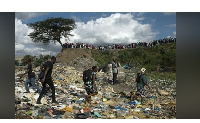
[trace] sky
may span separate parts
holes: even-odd
[[[64,43],[67,42],[74,43],[78,42],[91,44],[96,45],[119,44],[125,44],[137,42],[150,42],[154,40],[170,37],[176,37],[176,13],[172,12],[42,12],[15,12],[15,56],[29,55],[33,55],[37,56],[41,54],[46,55],[50,54],[56,56],[61,50],[61,46],[58,42],[57,44],[51,43],[47,46],[46,46],[41,43],[34,43],[28,35],[35,30],[27,26],[27,24],[45,20],[46,19],[51,17],[55,18],[57,17],[61,17],[70,19],[74,19],[76,24],[76,28],[71,32],[74,36],[69,38],[69,41],[63,37],[60,42]]]

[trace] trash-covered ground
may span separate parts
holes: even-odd
[[[110,72],[105,73],[103,72],[97,72],[97,79],[98,95],[92,97],[92,104],[90,105],[85,102],[85,97],[86,93],[84,88],[84,84],[82,80],[82,71],[78,71],[77,69],[58,63],[53,66],[54,67],[52,75],[56,90],[56,100],[60,103],[57,105],[53,105],[51,102],[51,90],[49,89],[45,95],[41,100],[42,104],[36,104],[36,101],[39,96],[31,86],[30,89],[30,93],[25,93],[24,81],[26,80],[26,76],[23,78],[17,77],[22,73],[24,73],[25,69],[19,68],[15,68],[15,118],[18,119],[171,119],[176,118],[176,82],[173,83],[163,80],[156,81],[147,77],[151,89],[146,88],[146,98],[144,104],[141,104],[140,99],[134,100],[130,100],[130,95],[136,91],[136,84],[134,80],[134,73],[126,72],[125,70],[119,69],[118,79],[118,83],[115,85],[111,85],[109,79],[113,78]],[[39,67],[34,69],[37,76],[39,73]],[[42,86],[37,80],[36,82],[41,88]]]

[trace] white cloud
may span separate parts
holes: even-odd
[[[140,12],[136,15],[139,17],[142,16],[147,12]]]
[[[94,19],[98,17],[90,17],[90,19]]]
[[[17,45],[15,45],[15,54],[16,56],[29,55],[35,55],[37,56],[41,54],[45,55],[49,55],[51,53],[53,55],[57,55],[57,52],[58,54],[61,50],[61,46],[57,45],[50,44],[48,47],[43,46],[43,44],[40,44],[40,46],[36,45],[30,45],[22,46],[22,49],[20,46],[21,44]]]
[[[168,24],[170,25],[166,25],[166,27],[176,27],[176,24]]]
[[[145,19],[144,14],[147,12],[132,12],[130,13],[134,18],[135,19],[140,21]]]
[[[16,12],[15,14],[15,18],[17,18],[17,19],[26,21],[31,18],[40,16],[45,15],[50,13],[44,12]]]
[[[33,44],[33,43],[28,35],[29,33],[33,31],[32,29],[28,28],[29,27],[25,24],[22,24],[22,21],[17,19],[15,19],[15,41],[16,43],[25,44]]]
[[[73,15],[71,16],[73,20],[74,19],[76,21],[81,22],[81,19],[76,16]]]
[[[97,44],[102,45],[108,43],[125,43],[140,42],[138,41],[145,42],[149,42],[154,39],[154,38],[158,32],[156,32],[152,31],[151,26],[150,24],[141,24],[136,20],[134,20],[132,15],[130,13],[126,14],[123,14],[117,13],[105,18],[99,18],[94,21],[95,20],[88,21],[87,23],[79,22],[76,23],[77,27],[73,32],[74,36],[75,35],[72,39],[71,37],[71,42],[83,42],[93,44]]]
[[[16,44],[15,42],[15,51],[17,51],[24,50],[25,46],[22,44]]]
[[[104,17],[108,16],[104,13],[102,13],[102,16]]]
[[[176,38],[176,31],[173,32],[173,33]]]
[[[141,18],[137,18],[135,19],[140,21],[146,19],[143,17],[139,17]]]
[[[172,36],[167,36],[167,38],[170,38]]]
[[[176,12],[164,12],[164,15],[176,15]]]
[[[158,32],[153,31],[150,24],[141,24],[136,20],[134,18],[130,13],[126,14],[125,14],[115,13],[117,14],[113,14],[108,17],[104,18],[99,18],[95,20],[88,21],[87,23],[80,22],[76,22],[77,28],[72,31],[73,37],[70,37],[70,41],[68,42],[80,42],[99,45],[107,44],[112,43],[110,44],[117,43],[122,43],[124,44],[136,42],[149,42],[153,40]],[[47,46],[45,46],[41,43],[33,43],[28,34],[33,31],[30,27],[29,29],[27,25],[22,23],[21,20],[15,19],[15,39],[16,47],[15,54],[18,55],[28,55],[28,54],[32,55],[47,54],[51,53],[56,55],[57,53],[61,51],[61,47],[59,43],[56,43],[56,45],[52,43]],[[65,38],[61,38],[62,43],[66,42]]]

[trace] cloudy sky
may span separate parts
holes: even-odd
[[[80,42],[87,43],[95,45],[105,45],[110,43],[113,44],[113,43],[126,44],[136,42],[149,42],[157,39],[169,37],[176,37],[176,13],[168,12],[163,13],[159,12],[127,12],[129,13],[121,12],[123,13],[118,12],[116,13],[106,12],[100,13],[102,12],[66,12],[68,13],[63,12],[59,13],[57,12],[49,13],[19,12],[15,14],[15,56],[28,55],[38,55],[42,53],[44,55],[50,54],[55,55],[61,51],[61,46],[57,43],[55,44],[51,43],[50,45],[46,46],[40,43],[35,43],[29,38],[28,34],[34,31],[26,25],[30,23],[44,20],[50,17],[56,17],[71,18],[75,20],[77,27],[71,33],[75,35],[70,38],[70,42]],[[64,37],[60,40],[64,43],[67,41]]]

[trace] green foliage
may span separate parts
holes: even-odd
[[[19,65],[19,60],[15,60],[15,65],[19,66],[17,65]]]
[[[119,61],[123,64],[127,64],[128,60],[127,62],[127,58],[130,58],[130,61],[132,56],[133,58],[131,51],[133,51],[129,49],[128,48],[126,52],[121,51],[123,52],[119,52],[119,55],[117,59],[119,60],[117,61]]]
[[[27,58],[28,58],[32,59],[30,60],[33,61],[33,56],[30,55],[26,55],[22,58],[24,59],[21,59],[22,65],[24,66],[28,64],[26,62]]]
[[[137,56],[141,57],[142,56],[144,52],[144,48],[142,47],[138,47],[140,48],[135,48],[137,49],[133,50],[134,51],[134,55]]]
[[[44,58],[45,63],[47,61],[51,58],[51,55],[45,55]]]
[[[56,41],[60,43],[62,47],[62,44],[60,40],[62,36],[63,36],[69,40],[69,36],[73,36],[74,35],[70,34],[73,29],[75,28],[75,21],[73,19],[57,18],[49,18],[43,21],[40,21],[33,23],[28,24],[30,27],[34,29],[34,32],[30,33],[30,37],[33,41],[34,42],[41,42],[45,44],[46,45],[48,45],[51,41],[55,43]]]
[[[27,58],[31,58],[31,62],[34,67],[37,67],[41,65],[42,61],[41,62],[40,58],[35,57],[34,59],[34,57],[30,55],[25,55],[27,56],[24,56],[22,60],[21,59],[22,63],[23,66],[27,65],[26,60]],[[47,54],[46,58],[49,57]]]
[[[176,44],[174,43],[168,43],[170,44],[157,45],[153,47],[149,48],[145,48],[141,47],[134,49],[129,49],[121,50],[119,53],[119,60],[122,64],[126,64],[129,62],[133,63],[131,64],[133,65],[136,63],[140,63],[135,67],[143,67],[147,68],[148,71],[157,71],[157,68],[161,67],[170,68],[174,73],[176,70]]]
[[[174,49],[166,51],[166,53],[163,57],[162,59],[161,66],[172,67],[175,72],[176,70],[176,51],[177,50]]]
[[[114,50],[105,51],[93,52],[93,58],[98,62],[99,66],[105,65],[106,64],[111,61],[113,57],[116,57],[116,60],[120,62],[122,66],[123,65],[128,65],[129,63],[133,66],[137,67],[138,68],[145,67],[149,72],[158,71],[158,68],[163,67],[167,68],[172,72],[176,72],[176,43],[171,43],[167,44],[157,45],[149,48],[139,47],[135,49],[127,49],[121,50],[119,51],[117,56],[113,56],[113,54]]]
[[[98,68],[99,68],[103,67],[103,66],[112,61],[113,56],[113,52],[110,50],[106,50],[108,51],[92,51],[92,55],[95,60],[96,62],[97,60],[98,66],[97,64]]]
[[[171,80],[176,81],[176,73],[170,73],[172,72],[165,73],[161,73],[157,72],[151,73],[147,72],[146,75],[147,76],[149,77],[147,78],[151,78],[155,79],[155,82],[159,80],[159,79],[166,80]]]
[[[77,61],[74,61],[74,65],[77,64]]]
[[[37,58],[33,61],[33,65],[36,67],[40,66],[42,62],[39,58]]]

